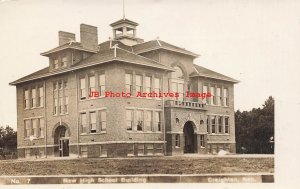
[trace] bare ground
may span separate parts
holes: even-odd
[[[103,159],[99,158],[77,159],[37,161],[18,161],[14,160],[4,161],[0,161],[0,175],[12,175],[16,176],[23,175],[118,175],[141,174],[199,174],[222,173],[274,173],[274,157],[250,158],[243,158],[239,157],[235,158],[217,157],[191,157],[181,156],[179,157],[150,157],[128,158],[121,158],[113,159],[109,158]]]

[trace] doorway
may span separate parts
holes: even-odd
[[[194,141],[196,140],[194,129],[194,123],[190,121],[189,121],[185,123],[183,131],[184,133],[184,153],[194,153],[196,152],[195,147],[196,149],[196,144],[198,144]]]
[[[69,137],[66,136],[66,134],[67,128],[65,126],[61,125],[55,129],[54,140],[54,142],[56,147],[54,149],[55,155],[60,157],[64,157],[69,156]]]

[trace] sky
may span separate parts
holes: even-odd
[[[137,35],[146,41],[156,39],[156,38],[189,50],[202,55],[193,62],[241,81],[235,87],[235,110],[247,111],[261,106],[270,95],[274,96],[276,101],[300,103],[298,99],[299,91],[297,84],[300,80],[298,72],[300,39],[300,1],[228,1],[180,0],[125,0],[125,10],[126,18],[138,22]],[[0,125],[9,125],[16,128],[16,94],[14,85],[9,87],[8,83],[47,66],[49,60],[39,54],[58,46],[58,31],[60,30],[76,33],[76,38],[79,42],[79,24],[84,23],[98,27],[99,42],[103,42],[112,36],[112,30],[109,24],[122,18],[123,13],[122,0],[89,0],[85,1],[75,0],[0,0],[0,54],[1,76],[0,85],[1,89],[0,98]]]

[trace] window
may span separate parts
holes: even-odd
[[[154,81],[154,91],[157,93],[161,92],[160,78],[155,78]]]
[[[134,156],[134,144],[129,144],[129,146],[127,150],[127,156]]]
[[[132,96],[132,74],[125,74],[125,86],[126,92],[131,94]]]
[[[106,111],[104,110],[105,111],[100,111],[100,117],[99,115],[100,119],[100,131],[106,131]]]
[[[145,114],[145,120],[146,118],[145,123],[145,131],[152,131],[152,112],[150,111],[146,111]]]
[[[80,119],[81,133],[87,133],[87,126],[86,123],[87,125],[86,120],[87,122],[86,117],[86,113],[81,113],[80,115]]]
[[[90,112],[90,133],[96,133],[96,112]]]
[[[54,67],[53,65],[54,69],[57,69],[58,67],[58,62],[59,64],[58,59],[54,59],[53,63]]]
[[[59,99],[59,114],[63,114],[63,98],[64,97],[60,96]],[[60,93],[60,95],[63,95],[61,93]]]
[[[164,154],[163,153],[163,145],[161,144],[154,144],[155,152],[155,154],[160,155]]]
[[[54,97],[54,115],[57,115],[58,113],[58,99]]]
[[[204,135],[200,135],[200,147],[205,147],[204,142]]]
[[[143,129],[143,111],[142,110],[138,110],[137,113],[137,131],[142,131]]]
[[[63,89],[63,84],[60,80],[58,83],[58,89],[61,90]]]
[[[215,129],[216,125],[216,117],[215,116],[211,116],[211,133],[216,133],[216,127]]]
[[[86,86],[85,82],[85,78],[80,78],[80,99],[86,99],[86,95],[85,84]]]
[[[33,119],[32,122],[33,136],[37,138],[38,136],[38,119]]]
[[[66,67],[67,65],[67,57],[65,56],[61,58],[63,59],[62,60],[61,65],[62,67]]]
[[[161,112],[155,112],[155,126],[154,131],[161,131]]]
[[[101,145],[100,148],[100,157],[107,157],[107,147],[105,145]]]
[[[53,83],[53,115],[64,114],[68,113],[68,102],[67,81],[61,80]]]
[[[222,118],[220,115],[218,118],[218,133],[222,133],[222,128],[223,126],[222,122]]]
[[[104,96],[105,92],[105,74],[100,74],[99,77],[99,88],[100,96]]]
[[[216,99],[215,92],[215,88],[216,87],[212,86],[211,85],[210,90],[212,96],[211,99],[212,97],[211,101],[211,105],[216,105]]]
[[[95,76],[90,76],[89,79],[89,94],[90,96],[92,92],[95,92]]]
[[[44,101],[44,94],[43,87],[39,87],[38,89],[39,93],[39,98],[38,103],[39,101],[39,107],[43,107]]]
[[[25,149],[25,158],[30,158],[30,149]]]
[[[171,83],[171,88],[172,92],[179,93],[179,97],[178,100],[183,101],[184,93],[184,75],[182,69],[180,67],[176,66],[175,68],[174,66],[175,72],[172,72],[171,75],[172,80]]]
[[[31,107],[36,107],[37,103],[36,105],[36,89],[34,88],[32,89],[31,90]]]
[[[178,100],[183,101],[184,91],[184,87],[183,83],[177,82],[172,82],[172,91],[175,93],[179,93],[179,95]]]
[[[180,147],[180,135],[178,134],[176,134],[175,139],[175,147]]]
[[[39,120],[39,136],[40,138],[44,138],[44,120],[45,119],[41,118]]]
[[[136,93],[141,92],[142,92],[142,84],[143,80],[142,82],[142,76],[140,75],[136,75]]]
[[[223,96],[224,94],[224,98],[223,105],[225,106],[229,106],[228,95],[228,89],[226,88],[224,88],[224,92]]]
[[[217,101],[217,105],[220,106],[221,106],[221,101],[222,103],[221,99],[222,101],[221,93],[221,89],[219,86],[217,89],[217,97],[216,95]]]
[[[171,77],[174,78],[184,79],[184,75],[182,69],[180,67],[176,66],[175,68],[174,66],[175,72],[173,72],[171,73]]]
[[[208,115],[206,120],[207,128],[207,133],[210,133],[209,121],[209,117]]]
[[[30,137],[31,133],[31,120],[25,120],[25,130],[24,137],[26,138]]]
[[[32,136],[36,138],[44,138],[44,131],[45,125],[44,118],[36,118],[32,119],[28,119],[24,120],[25,129],[24,130],[24,138],[30,138],[28,137]]]
[[[203,93],[207,94],[208,93],[208,85],[207,84],[204,84],[204,86],[203,86]],[[206,98],[203,98],[203,100],[202,100],[204,104],[208,104],[209,101],[208,101],[207,97]],[[206,96],[207,96],[207,95]]]
[[[138,144],[138,147],[137,152],[139,156],[145,155],[144,154],[144,144]]]
[[[133,128],[132,129],[133,125],[133,110],[126,110],[126,122],[127,130],[132,130]]]
[[[67,81],[63,81],[64,88],[65,90],[68,89]]]
[[[225,117],[225,133],[229,133],[229,117]]]
[[[154,145],[152,144],[146,144],[146,154],[149,155],[153,155],[154,153]]]
[[[53,90],[56,91],[58,89],[57,82],[54,82],[53,85]]]
[[[81,149],[81,157],[87,157],[87,146],[81,146],[80,151]]]
[[[149,93],[151,92],[152,81],[151,83],[152,78],[150,76],[146,76],[145,78],[146,88],[146,92]]]
[[[26,90],[24,92],[24,103],[25,109],[26,109],[30,108],[29,101],[29,92],[30,91]]]
[[[65,108],[64,109],[65,113],[68,113],[68,98],[69,97],[65,96],[65,106],[64,104]]]

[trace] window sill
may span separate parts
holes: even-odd
[[[158,132],[146,131],[147,132],[141,131],[133,131],[127,130],[127,133],[131,133],[144,134],[162,134],[162,132]]]
[[[36,107],[28,108],[24,108],[24,110],[28,110],[41,109],[45,107],[43,106],[39,106],[41,107]]]
[[[68,113],[64,114],[54,114],[53,116],[55,117],[68,115],[70,114]]]
[[[217,107],[229,108],[229,106],[216,105],[212,104],[205,104],[206,106]]]
[[[229,136],[231,134],[227,133],[220,133],[222,134],[218,133],[214,134],[216,133],[211,133],[207,135],[212,136]]]
[[[34,138],[33,141],[35,140],[44,139],[46,137],[41,137],[37,138]],[[24,141],[30,141],[30,138],[24,138]]]
[[[81,133],[80,136],[85,136],[94,135],[98,135],[105,134],[108,132],[104,131],[100,131],[102,132],[90,133]]]
[[[132,96],[129,98],[138,99],[143,99],[152,100],[156,100],[160,101],[163,99],[161,98],[156,98],[144,97],[140,97]]]
[[[80,102],[89,101],[93,100],[102,99],[106,97],[104,96],[98,96],[100,97],[87,98],[83,99],[79,99]]]

